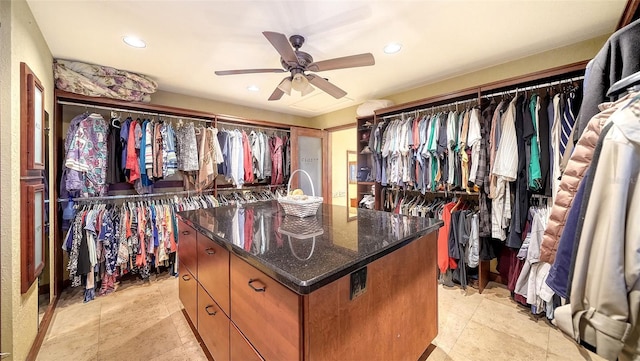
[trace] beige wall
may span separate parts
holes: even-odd
[[[24,360],[37,333],[38,325],[38,313],[37,282],[32,286],[26,294],[20,294],[20,176],[20,62],[26,62],[45,87],[45,110],[53,117],[53,91],[52,56],[25,0],[13,1],[0,1],[0,51],[2,55],[0,62],[0,116],[2,127],[0,134],[0,187],[0,239],[1,306],[2,330],[1,351],[11,353],[10,357],[2,360]],[[51,230],[56,226],[52,224]]]
[[[228,103],[202,98],[195,97],[164,91],[159,91],[151,95],[151,103],[182,108],[202,111],[224,115],[231,115],[248,119],[257,120],[261,120],[292,125],[303,126],[308,126],[309,122],[309,118],[269,111]]]
[[[443,80],[404,92],[382,96],[382,98],[391,100],[398,104],[431,97],[493,82],[581,61],[588,60],[594,57],[608,38],[609,34],[567,46],[555,49],[513,61],[463,75]],[[327,128],[345,124],[355,119],[357,105],[313,118],[310,122],[320,128]]]

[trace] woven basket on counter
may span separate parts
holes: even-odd
[[[300,169],[293,171],[289,179],[287,190],[287,196],[278,198],[278,201],[283,208],[286,215],[289,215],[303,218],[311,216],[316,214],[319,207],[323,203],[323,198],[315,196],[315,190],[310,176],[306,171]],[[313,195],[311,196],[306,195],[304,196],[294,196],[290,195],[291,180],[296,172],[301,172],[305,174],[309,180]]]

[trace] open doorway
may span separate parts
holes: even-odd
[[[357,218],[358,199],[357,188],[357,152],[348,150],[347,153],[347,180],[347,202],[346,206],[348,207],[348,220],[352,220]]]

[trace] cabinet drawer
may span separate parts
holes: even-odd
[[[197,302],[198,286],[197,281],[189,271],[184,269],[180,271],[179,282],[179,297],[191,321],[196,328],[198,327],[197,312],[198,300]]]
[[[264,361],[264,360],[231,322],[230,331],[230,353],[232,361]]]
[[[229,252],[224,248],[220,246],[210,239],[202,234],[198,234],[197,244],[198,272],[198,280],[205,290],[209,293],[222,309],[226,315],[230,315],[229,306]]]
[[[300,305],[299,296],[241,259],[231,254],[231,319],[238,327],[257,350],[261,356],[268,360],[296,360],[300,358],[301,350],[301,344]]]
[[[201,285],[198,285],[198,332],[203,340],[208,350],[216,361],[229,361],[229,319],[222,311]]]
[[[197,232],[193,228],[182,221],[179,221],[178,254],[180,265],[186,267],[196,278],[198,277],[197,270],[197,241],[196,243]]]

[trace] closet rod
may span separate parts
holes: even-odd
[[[215,120],[198,118],[186,117],[178,116],[160,113],[156,115],[160,118],[164,117],[167,118],[171,118],[181,120],[190,120],[200,122],[209,123],[213,123],[214,121]]]
[[[283,132],[290,133],[290,130],[286,129],[278,128],[270,126],[265,126],[250,124],[252,125],[246,125],[238,123],[227,122],[218,120],[216,123],[218,125],[227,125],[233,127],[237,127],[251,129],[265,129]]]
[[[473,102],[477,103],[477,98],[470,98],[472,99],[461,100],[449,103],[442,104],[430,106],[423,108],[410,111],[407,111],[391,115],[383,116],[382,119],[397,118],[402,117],[406,115],[419,115],[419,113],[432,111],[435,109],[449,107]]]
[[[208,190],[198,191],[184,191],[174,192],[156,193],[140,195],[141,194],[127,195],[119,195],[96,197],[70,198],[58,199],[58,202],[67,202],[71,200],[75,202],[87,202],[100,201],[111,200],[134,199],[144,199],[151,198],[160,197],[183,196],[200,195],[215,191],[212,189]]]
[[[151,115],[161,117],[166,117],[176,119],[192,120],[194,121],[210,123],[214,121],[209,119],[196,118],[184,116],[179,116],[167,114],[156,112],[152,112],[136,110],[104,106],[96,105],[92,105],[80,103],[64,101],[59,100],[58,104],[62,105],[66,105],[82,107],[87,108],[107,110],[112,111],[126,113],[132,113],[144,115]]]
[[[577,76],[579,77],[574,77],[562,80],[548,82],[546,83],[529,86],[521,88],[517,86],[515,89],[483,95],[484,98],[490,98],[488,97],[507,95],[507,94],[516,93],[520,91],[528,91],[547,87],[561,85],[559,84],[569,83],[585,79],[584,76]]]

